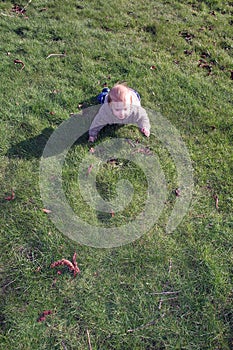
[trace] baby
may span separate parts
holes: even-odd
[[[93,143],[96,139],[98,134],[103,127],[108,124],[135,124],[139,127],[141,131],[146,137],[150,137],[150,124],[149,119],[145,110],[141,107],[140,98],[137,92],[122,84],[117,84],[111,89],[105,99],[104,103],[99,110],[92,123],[89,130],[89,141]]]

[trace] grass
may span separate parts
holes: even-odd
[[[0,151],[0,189],[1,193],[0,220],[1,242],[1,332],[0,349],[42,350],[107,349],[183,349],[187,350],[198,349],[224,350],[233,349],[232,272],[232,107],[232,20],[233,6],[231,1],[119,1],[115,2],[97,1],[38,1],[20,3],[27,8],[23,15],[11,11],[14,1],[3,1],[0,6],[1,34],[1,69],[0,102],[1,106]],[[140,92],[143,106],[159,112],[178,129],[188,149],[194,171],[194,190],[191,206],[181,224],[170,235],[165,232],[166,224],[176,199],[174,192],[177,186],[175,164],[162,143],[153,135],[146,141],[134,126],[104,128],[95,146],[114,137],[138,140],[158,155],[167,183],[168,197],[163,211],[158,221],[150,231],[134,242],[117,248],[99,249],[79,244],[60,232],[44,212],[39,187],[39,162],[47,140],[53,131],[73,113],[79,113],[79,105],[90,106],[96,103],[95,97],[106,81],[111,86],[118,81],[125,81]],[[118,179],[129,179],[136,190],[132,203],[113,217],[107,213],[101,213],[89,207],[82,199],[77,180],[79,164],[90,148],[85,134],[81,141],[74,144],[68,153],[63,169],[64,190],[71,206],[84,220],[93,224],[112,227],[126,223],[142,210],[147,191],[145,177],[141,169],[130,162],[104,164],[97,175],[97,186],[100,194],[108,200],[114,198]],[[52,262],[62,258],[70,259],[76,250],[81,274],[74,279],[66,268],[61,268],[62,274],[50,268]],[[36,322],[44,310],[53,310],[44,322]],[[64,57],[47,57],[52,53],[66,53]],[[219,197],[219,210],[215,206],[214,194]],[[7,200],[13,188],[15,200]],[[26,66],[14,64],[15,59],[21,60]],[[199,66],[199,59],[205,60],[205,66]],[[88,330],[92,347],[88,344]]]

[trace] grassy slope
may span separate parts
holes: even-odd
[[[2,317],[1,348],[30,350],[37,349],[88,349],[86,329],[90,330],[92,349],[232,349],[232,222],[230,216],[232,210],[231,175],[232,154],[232,79],[232,5],[226,1],[199,2],[171,1],[127,1],[108,2],[94,1],[39,1],[28,3],[27,18],[10,13],[11,1],[1,2],[1,69],[0,187],[2,195],[0,225],[2,241]],[[181,225],[170,235],[164,235],[165,221],[174,203],[173,191],[176,186],[171,159],[153,137],[146,143],[158,153],[164,163],[164,171],[170,180],[169,187],[171,194],[162,218],[151,232],[130,245],[108,250],[85,247],[71,241],[57,230],[43,212],[38,183],[38,166],[41,153],[49,134],[72,113],[77,113],[79,103],[91,104],[105,81],[111,85],[120,80],[126,80],[129,85],[140,91],[144,106],[159,111],[177,127],[188,147],[195,172],[195,187],[192,205]],[[51,262],[62,257],[71,258],[75,249],[78,254],[78,262],[82,272],[74,281],[66,271],[60,277],[49,267]],[[71,189],[77,184],[71,182],[76,164],[73,158],[88,151],[88,145],[82,144],[73,148],[63,176],[76,211],[79,204]],[[115,136],[124,137],[129,134],[133,139],[141,138],[136,129],[121,128],[114,130]],[[206,62],[212,62],[212,74],[208,76],[208,70],[198,67],[198,61],[204,53]],[[39,314],[46,309],[54,310],[44,323],[36,322]],[[106,178],[100,176],[103,186],[114,180],[115,173],[107,168]],[[16,192],[16,200],[7,202],[3,199],[12,189]],[[53,57],[46,59],[49,53],[67,53],[66,58]],[[219,210],[216,210],[213,198],[214,193],[219,196]],[[173,295],[153,294],[161,291],[180,291]],[[14,64],[14,58],[25,62],[25,68]],[[82,216],[91,215],[84,206]],[[186,33],[191,34],[191,40],[185,40]],[[129,168],[129,175],[139,188]],[[102,134],[107,138],[112,129]],[[193,51],[189,56],[184,50]],[[150,69],[153,64],[157,69]]]

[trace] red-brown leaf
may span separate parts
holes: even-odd
[[[73,260],[74,272],[74,276],[75,278],[76,274],[79,274],[80,273],[80,269],[79,268],[76,260],[77,256],[77,255],[76,251],[73,256]]]
[[[15,59],[14,62],[16,64],[21,64],[22,66],[21,70],[22,69],[24,69],[25,65],[21,60]]]
[[[13,190],[12,189],[11,194],[12,195],[5,197],[5,200],[10,201],[15,199],[15,194]]]
[[[51,264],[51,268],[57,267],[58,266],[62,266],[64,265],[68,267],[70,271],[72,271],[74,275],[74,277],[81,272],[77,264],[76,258],[77,256],[76,251],[73,256],[72,262],[66,259],[62,259],[55,262]]]

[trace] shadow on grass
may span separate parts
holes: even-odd
[[[39,158],[42,156],[44,148],[49,138],[53,132],[55,130],[52,128],[45,128],[42,132],[42,133],[36,136],[20,142],[14,145],[8,150],[6,155],[10,158],[21,158],[29,160],[35,158]]]
[[[42,133],[36,136],[20,142],[16,144],[12,145],[13,146],[7,150],[6,156],[10,158],[19,158],[29,160],[42,157],[44,149],[50,137],[55,130],[52,128],[47,128],[42,131]],[[45,153],[47,157],[51,157],[59,154],[63,152],[65,148],[63,147],[63,143],[59,142],[51,146],[49,152]],[[83,146],[88,144],[88,132],[85,133],[73,144],[78,145],[83,145]]]
[[[65,122],[67,126],[64,128],[59,128],[55,129],[51,127],[45,129],[38,135],[27,139],[13,145],[7,150],[6,156],[10,158],[19,158],[29,160],[42,157],[45,147],[49,140],[49,146],[46,150],[46,157],[51,157],[59,154],[63,152],[67,146],[67,142],[71,139],[75,139],[75,136],[80,125],[79,114],[72,116]],[[99,134],[98,140],[101,140],[106,137],[115,138],[119,129],[123,127],[123,125],[113,124],[115,125],[107,125],[103,127]],[[88,131],[89,127],[83,132],[83,133],[74,143],[74,145],[80,145],[85,146],[89,145],[91,147],[95,145],[88,142]],[[96,114],[97,110],[94,109],[94,114],[92,110],[90,114],[87,109],[87,113],[84,109],[81,119],[86,118],[85,119],[84,125],[90,126],[93,119]],[[49,139],[54,132],[54,138]]]

